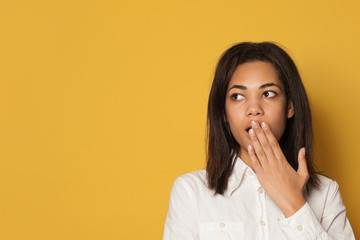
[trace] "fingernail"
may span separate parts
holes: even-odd
[[[252,151],[252,146],[250,144],[248,147],[248,151]]]
[[[264,122],[262,122],[262,127],[264,130],[268,129],[268,125]]]
[[[252,128],[251,130],[250,128],[249,133],[251,136],[255,136],[255,134]]]
[[[252,121],[252,125],[254,128],[258,128],[259,126],[257,122],[256,121]]]

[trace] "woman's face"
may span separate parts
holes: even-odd
[[[244,153],[247,155],[247,148],[251,143],[250,137],[248,131],[251,126],[251,122],[254,120],[260,124],[265,121],[269,126],[277,140],[281,138],[285,130],[287,118],[293,117],[293,107],[291,102],[287,103],[284,87],[282,82],[279,80],[277,72],[271,63],[259,61],[241,64],[237,67],[228,85],[225,104],[226,118],[230,126],[232,134],[240,146],[240,150],[239,154],[241,158]]]

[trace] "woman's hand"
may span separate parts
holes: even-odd
[[[295,213],[306,203],[302,191],[309,177],[305,156],[305,148],[300,149],[298,156],[299,167],[297,171],[294,170],[288,162],[283,153],[276,139],[267,124],[263,122],[261,128],[257,122],[253,121],[252,124],[252,128],[249,133],[251,138],[252,144],[248,149],[249,155],[255,172],[260,183],[267,193],[282,211],[285,217],[290,217]]]

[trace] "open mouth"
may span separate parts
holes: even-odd
[[[249,132],[250,129],[252,129],[251,125],[250,127],[246,128],[245,131]]]

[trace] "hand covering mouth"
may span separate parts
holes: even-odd
[[[244,130],[248,132],[249,132],[250,129],[252,129],[252,126],[249,126],[249,127]]]
[[[252,128],[251,122],[247,127],[246,129],[245,127],[245,131],[249,132],[250,128],[251,130]],[[260,121],[256,122],[259,124],[262,129],[261,125],[263,123]]]

